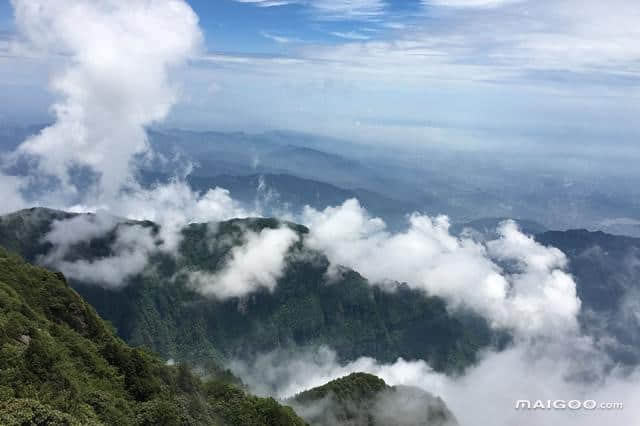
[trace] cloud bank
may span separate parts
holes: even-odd
[[[531,336],[555,331],[562,332],[578,329],[576,317],[580,307],[575,284],[571,276],[565,272],[566,258],[559,250],[538,244],[532,238],[521,233],[513,222],[505,222],[499,229],[500,238],[486,243],[481,243],[465,237],[459,238],[450,234],[448,218],[441,216],[436,218],[415,214],[409,218],[410,226],[406,231],[394,234],[387,232],[385,223],[381,219],[370,217],[357,201],[352,199],[337,207],[329,207],[321,212],[307,207],[303,214],[303,220],[311,230],[305,241],[308,247],[325,252],[335,270],[336,265],[348,266],[358,271],[375,284],[393,286],[395,281],[406,282],[409,286],[446,299],[452,307],[467,306],[488,318],[493,327],[513,329],[517,335]]]
[[[517,424],[522,426],[581,425],[599,425],[609,421],[615,424],[633,424],[640,415],[638,407],[640,396],[636,390],[640,384],[640,371],[627,375],[615,371],[606,375],[600,370],[607,358],[592,347],[588,339],[580,338],[576,340],[521,344],[498,353],[492,352],[486,354],[479,364],[467,370],[463,376],[455,377],[436,372],[422,360],[411,361],[399,359],[394,364],[382,364],[374,359],[365,357],[346,363],[338,363],[336,353],[327,347],[321,347],[315,350],[277,351],[261,355],[252,364],[234,360],[229,367],[244,380],[252,391],[262,395],[272,395],[284,399],[304,390],[324,384],[329,381],[355,372],[367,372],[381,378],[390,385],[414,386],[441,397],[462,425],[505,426]],[[515,410],[515,403],[519,399],[538,400],[594,400],[598,402],[621,402],[625,408],[614,410]],[[578,374],[592,373],[592,381],[585,381]]]

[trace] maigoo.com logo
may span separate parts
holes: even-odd
[[[515,409],[520,410],[593,410],[618,410],[623,409],[623,403],[619,402],[598,402],[594,400],[562,400],[516,400]]]

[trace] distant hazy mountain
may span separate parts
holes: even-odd
[[[607,347],[616,360],[634,364],[640,362],[640,239],[583,230],[572,230],[564,232],[552,231],[537,235],[536,239],[543,244],[552,245],[563,251],[569,258],[571,271],[578,280],[578,293],[583,303],[580,320],[592,335],[605,337],[601,343]],[[616,339],[606,339],[613,335]]]
[[[550,229],[583,228],[640,237],[640,194],[636,178],[629,176],[598,176],[579,170],[568,171],[549,168],[545,161],[526,161],[522,156],[487,152],[457,150],[440,147],[427,147],[408,151],[375,145],[361,145],[325,137],[286,131],[274,131],[255,134],[240,132],[194,131],[176,129],[164,130],[149,130],[149,139],[156,155],[151,163],[144,161],[145,168],[159,174],[172,174],[186,170],[186,163],[194,164],[193,175],[201,177],[283,174],[329,184],[353,192],[366,191],[397,201],[397,210],[411,207],[404,214],[417,210],[433,215],[447,214],[453,222],[466,222],[488,217],[514,217],[533,219]],[[0,127],[0,150],[5,152],[13,149],[26,137],[37,132],[42,126]],[[19,161],[3,172],[10,174],[29,175],[30,162]],[[77,180],[81,187],[84,180],[81,175]]]
[[[450,229],[452,233],[457,235],[466,230],[481,234],[484,239],[489,240],[498,237],[497,229],[500,224],[507,220],[514,220],[518,225],[522,232],[529,235],[534,235],[545,232],[548,230],[544,225],[531,220],[502,217],[503,218],[483,218],[468,222],[452,224]]]
[[[485,217],[519,217],[533,219],[551,229],[566,229],[581,227],[627,233],[640,236],[640,227],[635,226],[640,218],[640,209],[637,179],[608,177],[596,178],[592,173],[567,175],[566,171],[549,169],[545,163],[525,162],[521,156],[497,155],[490,152],[462,151],[435,147],[405,151],[369,145],[365,146],[323,137],[290,132],[267,132],[259,134],[167,130],[151,132],[150,139],[155,149],[169,159],[179,153],[197,164],[193,174],[200,176],[270,174],[286,174],[331,184],[348,190],[363,189],[416,206],[417,210],[432,214],[446,214],[455,222],[466,222]],[[167,172],[167,163],[157,162],[153,171]],[[631,225],[620,226],[620,218]]]
[[[418,205],[407,201],[396,200],[378,193],[362,189],[344,189],[328,183],[298,177],[286,174],[252,174],[248,175],[188,176],[187,181],[194,190],[203,192],[218,186],[229,190],[234,200],[240,201],[249,208],[259,207],[264,214],[276,216],[285,212],[299,214],[306,205],[320,210],[330,206],[336,206],[351,198],[357,198],[360,202],[373,216],[383,218],[391,230],[406,227],[408,214],[419,210]],[[167,175],[144,173],[143,178],[147,184],[154,182],[163,182],[167,180]]]
[[[310,137],[295,133],[269,132],[262,134],[207,132],[195,132],[180,130],[150,131],[150,140],[155,150],[170,159],[178,154],[195,163],[193,175],[207,177],[222,175],[286,174],[336,185],[348,189],[362,188],[369,191],[377,192],[384,191],[385,195],[402,193],[405,200],[410,198],[412,192],[398,176],[389,175],[388,170],[374,167],[341,153],[326,151],[332,147],[330,143],[322,144],[320,139],[309,142]],[[167,165],[157,161],[153,168],[154,171],[168,172]],[[344,153],[345,143],[333,147]]]

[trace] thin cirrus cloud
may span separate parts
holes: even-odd
[[[405,81],[409,78],[414,81],[437,80],[500,83],[540,88],[562,86],[559,75],[570,79],[571,86],[585,84],[611,87],[608,83],[614,80],[618,84],[634,84],[640,73],[637,65],[640,58],[640,48],[636,41],[640,35],[635,23],[640,16],[640,5],[622,0],[613,0],[608,6],[596,1],[561,0],[553,3],[522,0],[425,0],[420,3],[426,8],[451,9],[436,19],[424,20],[418,15],[410,22],[403,22],[390,15],[382,1],[354,2],[327,0],[310,3],[296,0],[295,4],[303,4],[322,12],[321,16],[363,16],[376,17],[381,27],[395,29],[392,38],[388,32],[371,33],[353,28],[335,30],[327,33],[335,38],[344,39],[342,43],[309,43],[306,48],[296,51],[294,56],[302,61],[317,63],[321,69],[326,63],[342,67],[344,79],[351,75],[355,81],[362,81],[363,75]],[[286,43],[291,39],[280,35],[268,33],[275,42]],[[272,5],[268,0],[236,0],[263,5]],[[326,75],[320,68],[317,73]]]
[[[355,31],[351,31],[347,32],[331,32],[330,34],[336,37],[344,39],[353,40],[367,40],[371,39],[371,37],[365,34],[360,33]]]
[[[523,0],[423,0],[422,3],[426,6],[440,6],[460,8],[488,8],[499,7],[505,5],[522,1]]]
[[[304,42],[301,39],[292,37],[285,36],[278,34],[273,33],[266,31],[261,31],[261,36],[265,38],[273,41],[280,44],[299,43]]]
[[[382,16],[387,8],[387,3],[382,0],[316,0],[312,1],[306,0],[234,0],[240,3],[245,3],[252,4],[259,7],[272,7],[292,5],[300,5],[308,7],[311,11],[314,17],[319,20],[332,20],[336,21],[345,20],[370,20]]]

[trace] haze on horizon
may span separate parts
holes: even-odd
[[[549,158],[568,168],[596,167],[608,173],[635,172],[633,165],[640,157],[637,140],[640,133],[639,107],[640,49],[638,45],[640,5],[632,1],[563,0],[546,2],[527,0],[361,0],[295,0],[274,2],[265,0],[189,0],[205,36],[199,51],[179,71],[179,99],[162,126],[192,129],[257,132],[276,129],[313,133],[365,144],[403,150],[438,149],[534,156],[536,160]],[[65,50],[36,51],[25,46],[14,20],[9,0],[0,1],[0,87],[4,100],[0,106],[0,123],[19,125],[51,122],[49,74],[64,65]]]

